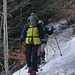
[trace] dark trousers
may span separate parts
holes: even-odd
[[[26,58],[27,66],[32,68],[32,70],[36,70],[37,68],[37,57],[38,45],[32,45],[26,44]]]

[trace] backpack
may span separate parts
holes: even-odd
[[[38,23],[36,27],[38,28],[39,32],[39,38],[42,39],[43,37],[42,31],[40,27],[41,25]],[[28,23],[27,25],[26,23],[25,28],[26,26],[26,31],[30,28]],[[35,27],[34,25],[33,27]],[[26,37],[26,36],[25,35],[25,37]]]

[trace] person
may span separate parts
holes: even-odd
[[[20,43],[22,43],[24,38],[25,38],[26,50],[26,60],[28,69],[28,73],[32,73],[31,74],[35,73],[35,75],[36,75],[36,71],[38,71],[37,68],[37,56],[38,48],[40,44],[41,41],[39,40],[45,37],[45,33],[41,25],[38,23],[40,21],[37,21],[37,19],[34,13],[31,13],[31,16],[29,18],[30,22],[27,22],[29,23],[25,25],[22,31],[20,39]]]
[[[45,33],[45,38],[43,39],[41,39],[41,44],[38,49],[38,65],[41,63],[45,63],[45,47],[47,43],[47,41],[50,35],[53,34],[54,27],[53,26],[50,28],[44,26],[44,22],[41,20],[39,20],[39,22],[42,26]]]

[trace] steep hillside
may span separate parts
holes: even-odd
[[[42,19],[44,21],[45,25],[46,25],[51,22],[55,22],[63,18],[71,18],[71,22],[69,23],[74,23],[75,21],[75,0],[7,0],[7,4],[8,8],[7,7],[8,11],[7,9],[8,15],[7,13],[8,19],[8,28],[9,44],[9,50],[12,50],[14,46],[14,42],[19,38],[20,38],[20,35],[22,30],[24,26],[27,22],[27,18],[29,17],[32,12],[33,12],[40,18],[38,19]],[[3,19],[3,13],[2,15],[3,11],[3,3],[2,1],[4,0],[0,0],[0,15],[1,16],[0,19],[1,22],[1,18]]]
[[[43,66],[41,64],[41,68],[37,70],[39,70],[39,72],[35,72],[38,74],[36,75],[75,75],[75,46],[74,48],[75,42],[75,35],[73,35],[73,28],[69,28],[65,30],[63,30],[63,32],[61,34],[57,35],[55,35],[57,39],[58,40],[56,42],[55,36],[54,38],[54,34],[50,36],[50,38],[48,40],[47,44],[45,48],[45,59],[47,63]],[[11,75],[19,75],[19,74],[21,75],[26,74],[24,75],[28,75],[28,72],[27,74],[28,70],[24,68],[26,68],[26,64],[25,66],[14,73]],[[61,51],[62,55],[61,57],[60,52]],[[57,42],[58,41],[58,44],[57,46]],[[54,52],[55,49],[56,52]],[[59,49],[58,47],[59,44]],[[54,51],[53,49],[54,47]],[[60,47],[60,51],[59,50]]]

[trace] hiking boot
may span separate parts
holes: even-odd
[[[30,75],[36,75],[36,73],[32,72],[31,71]]]
[[[36,75],[36,71],[34,70],[29,74],[32,75]]]

